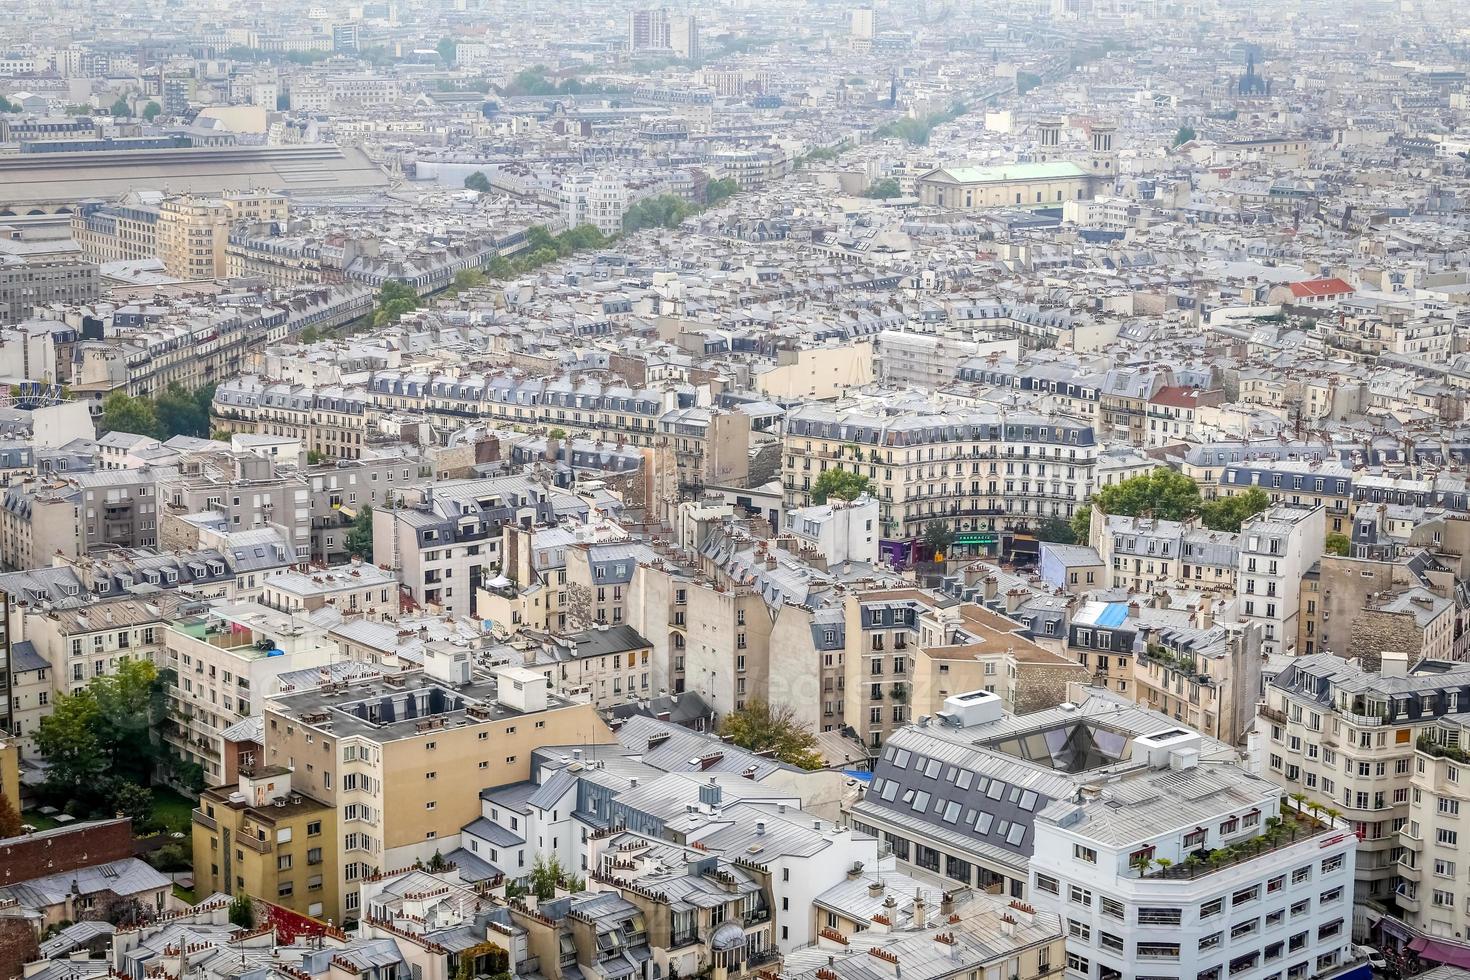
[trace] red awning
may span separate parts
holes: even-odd
[[[1426,961],[1470,969],[1470,947],[1453,943],[1441,942],[1421,937],[1410,941],[1409,949],[1417,953]]]

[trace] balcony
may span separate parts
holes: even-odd
[[[193,822],[204,826],[213,831],[218,831],[218,824],[214,817],[208,815],[199,808],[195,808],[192,812],[192,816]]]
[[[1305,812],[1283,807],[1280,824],[1256,837],[1245,839],[1227,849],[1192,853],[1185,861],[1149,872],[1141,877],[1157,880],[1192,880],[1254,860],[1336,830],[1351,833],[1349,825],[1345,822],[1329,818],[1320,819]]]
[[[271,854],[272,846],[271,842],[258,840],[257,838],[243,835],[235,835],[234,842],[238,845],[251,849],[261,854]]]

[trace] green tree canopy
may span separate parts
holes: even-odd
[[[1136,516],[1147,514],[1162,520],[1181,521],[1200,512],[1201,499],[1197,485],[1189,477],[1168,468],[1159,468],[1100,489],[1091,498],[1107,515]],[[1073,527],[1079,541],[1088,541],[1090,508],[1079,508],[1073,519]]]
[[[476,191],[480,193],[489,193],[491,190],[491,185],[486,174],[482,171],[476,171],[464,179],[464,188]]]
[[[1072,544],[1078,541],[1073,525],[1059,517],[1050,517],[1041,521],[1034,529],[1034,534],[1039,541],[1063,544]]]
[[[103,401],[103,410],[99,428],[105,432],[124,432],[157,437],[159,430],[159,421],[154,403],[150,399],[133,397],[120,389],[109,394]]]
[[[717,205],[737,193],[739,186],[732,178],[722,178],[710,181],[706,187],[705,198],[707,205],[712,206]]]
[[[16,113],[22,111],[22,107],[19,103],[13,102],[3,96],[0,96],[0,112],[7,113]]]
[[[862,196],[874,199],[889,199],[901,196],[902,191],[897,179],[889,177],[874,182],[868,189],[863,192]]]
[[[821,768],[823,764],[816,747],[816,738],[812,731],[799,721],[793,708],[784,704],[774,706],[764,700],[754,699],[747,701],[746,708],[725,714],[719,732],[741,747],[756,752],[772,751],[778,760],[797,767],[810,770]]]
[[[373,314],[372,322],[374,326],[385,326],[395,322],[405,314],[416,310],[420,304],[417,293],[413,287],[399,280],[388,280],[380,287],[378,305]]]
[[[230,923],[242,929],[254,929],[255,917],[253,902],[250,896],[242,892],[236,893],[229,907],[228,916]]]
[[[682,198],[672,194],[663,194],[641,200],[628,210],[623,216],[623,227],[625,231],[631,232],[646,228],[676,228],[688,217],[696,212],[695,208]]]
[[[814,503],[821,504],[833,497],[850,501],[855,499],[869,489],[870,481],[868,477],[851,471],[838,469],[830,469],[821,473],[812,486],[811,495]]]
[[[1345,557],[1351,553],[1351,542],[1347,535],[1339,532],[1328,532],[1325,537],[1324,550],[1329,554]]]
[[[113,104],[110,110],[110,114],[115,117],[126,117],[131,115],[131,109],[125,97],[119,97]]]
[[[1202,524],[1212,530],[1238,532],[1245,520],[1270,507],[1270,498],[1260,487],[1251,487],[1243,493],[1232,496],[1226,496],[1203,502],[1199,511]]]
[[[447,66],[455,63],[457,46],[454,39],[446,36],[440,39],[436,46],[437,52],[440,58]]]
[[[143,111],[142,116],[145,121],[152,121],[162,113],[162,108],[158,102],[154,101],[149,101],[146,105]]]
[[[349,527],[346,537],[346,548],[350,554],[356,555],[369,562],[373,561],[373,512],[371,507],[363,506]]]
[[[954,533],[947,523],[941,520],[936,520],[926,523],[922,536],[922,544],[927,551],[932,554],[943,554],[948,551],[954,540]]]
[[[215,386],[209,385],[195,392],[190,392],[178,383],[172,383],[154,402],[158,431],[161,439],[177,435],[184,435],[200,438],[207,438],[210,430],[209,421],[209,410]]]
[[[159,672],[149,660],[129,659],[121,662],[113,674],[92,679],[86,687],[76,693],[58,695],[53,712],[36,728],[36,746],[49,765],[46,789],[49,795],[75,801],[88,812],[109,803],[120,785],[150,786],[166,758],[158,730],[166,718],[166,688],[173,676],[172,671]]]
[[[1197,138],[1196,132],[1193,128],[1186,125],[1179,128],[1176,133],[1172,145],[1173,147],[1177,147],[1185,143],[1193,140]]]

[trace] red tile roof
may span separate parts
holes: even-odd
[[[1353,293],[1354,289],[1350,284],[1340,278],[1326,278],[1324,279],[1306,280],[1290,284],[1290,288],[1294,296],[1299,298],[1344,295]]]
[[[1157,393],[1149,400],[1151,404],[1175,407],[1191,408],[1196,407],[1200,393],[1200,389],[1181,386],[1166,386],[1159,389]]]

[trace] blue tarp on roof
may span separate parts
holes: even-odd
[[[1095,625],[1100,627],[1113,628],[1122,625],[1127,616],[1128,610],[1127,603],[1109,603],[1104,611],[1097,617]]]

